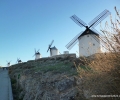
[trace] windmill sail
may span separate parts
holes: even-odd
[[[35,53],[33,56],[34,57],[36,53],[36,49],[34,49]]]
[[[50,45],[51,46],[53,44],[54,40],[53,39]]]
[[[95,27],[96,26],[110,14],[111,13],[107,10],[105,10],[102,12],[90,22],[88,23],[89,25],[89,29],[91,27]]]
[[[85,22],[84,22],[79,18],[75,15],[71,16],[70,18],[77,24],[81,27],[83,27],[83,25],[86,29],[92,30],[95,34],[98,33],[94,28],[94,27],[100,23],[103,19],[107,17],[110,13],[108,10],[105,10],[96,17],[89,23],[89,28]],[[70,49],[78,42],[78,38],[80,35],[83,36],[81,34],[82,32],[77,35],[66,45],[67,49],[71,50]],[[83,32],[83,33],[86,31],[86,30]],[[90,28],[91,28],[92,29],[90,29]]]
[[[70,49],[78,42],[78,37],[83,33],[81,32],[78,34],[66,45],[67,49],[71,50]]]
[[[48,52],[52,45],[54,41],[53,39],[52,41],[48,47],[47,53]]]
[[[73,21],[81,27],[84,27],[82,26],[86,27],[87,25],[87,24],[75,15],[74,15],[70,17]]]
[[[36,49],[34,49],[35,53],[33,56],[33,57],[38,54],[40,54],[39,51],[40,50],[39,48],[36,52]]]

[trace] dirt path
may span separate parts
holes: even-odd
[[[11,96],[10,98],[11,92],[10,94],[11,90],[10,79],[9,80],[8,70],[4,69],[5,70],[1,69],[0,70],[0,100],[12,100]]]

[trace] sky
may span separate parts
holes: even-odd
[[[36,48],[36,50],[40,49],[40,54],[41,52],[42,57],[46,57],[50,56],[50,52],[47,52],[48,46],[51,42],[53,40],[55,41],[54,42],[52,46],[56,46],[60,53],[63,54],[64,51],[69,51],[69,53],[76,53],[78,56],[78,45],[76,44],[71,50],[67,50],[66,45],[71,39],[77,35],[77,34],[86,29],[83,27],[84,28],[79,27],[76,23],[71,20],[70,17],[75,14],[76,15],[81,19],[88,24],[88,23],[104,10],[106,9],[110,11],[113,16],[115,15],[114,6],[116,6],[119,10],[120,8],[120,0],[0,0],[0,66],[4,66],[4,68],[7,64],[6,60],[7,62],[11,61],[11,64],[15,64],[17,60],[17,58],[19,58],[24,62],[36,59],[33,57],[34,53],[34,48]],[[104,25],[105,21],[109,20],[109,17],[106,17],[102,23]],[[100,29],[100,25],[97,25],[96,29],[99,31]]]

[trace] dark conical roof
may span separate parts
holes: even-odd
[[[38,52],[36,52],[36,54],[41,54]]]
[[[57,50],[58,50],[55,46],[51,48],[50,49],[54,50],[52,49]]]
[[[86,35],[93,34],[97,36],[99,36],[99,34],[95,32],[88,28],[86,28],[86,30],[77,38],[81,38],[79,37]]]
[[[18,62],[23,62],[20,60],[18,60]]]

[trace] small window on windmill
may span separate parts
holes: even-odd
[[[86,36],[89,37],[89,35]]]
[[[94,42],[93,45],[94,46],[95,46]]]

